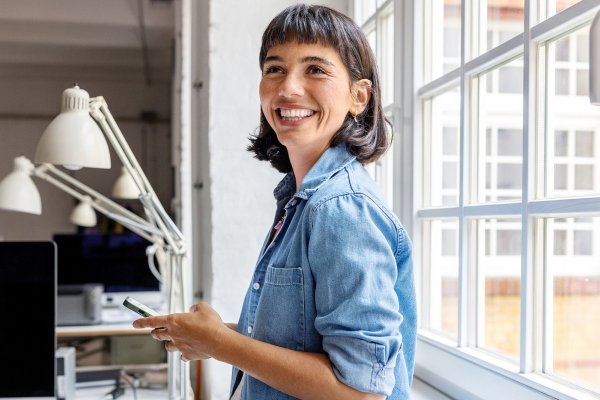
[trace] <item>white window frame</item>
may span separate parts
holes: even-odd
[[[486,38],[473,38],[469,24],[461,24],[461,66],[424,85],[420,62],[423,58],[423,43],[428,27],[423,25],[423,0],[393,0],[395,19],[395,82],[394,104],[391,109],[396,133],[394,149],[394,209],[413,238],[415,272],[420,300],[429,298],[427,291],[427,272],[418,267],[422,264],[421,222],[427,220],[451,219],[459,222],[459,325],[457,342],[423,329],[419,329],[415,376],[454,398],[465,399],[596,399],[596,394],[538,373],[547,367],[543,358],[544,343],[535,339],[544,328],[543,301],[543,257],[539,257],[545,234],[541,217],[548,218],[579,215],[600,214],[600,196],[563,199],[541,199],[532,189],[543,187],[534,169],[542,143],[536,142],[536,115],[543,115],[544,107],[534,100],[543,94],[543,82],[538,79],[539,66],[538,45],[556,36],[557,32],[565,32],[590,21],[600,8],[597,0],[582,0],[573,6],[538,23],[538,14],[553,8],[553,2],[524,0],[525,12],[524,32],[477,57],[466,54],[465,50],[483,43]],[[522,196],[521,200],[492,204],[472,204],[465,201],[471,183],[464,181],[465,172],[469,167],[469,149],[465,148],[463,134],[470,131],[471,118],[465,110],[474,95],[469,86],[470,78],[517,57],[522,57],[524,72],[523,103],[523,149]],[[475,348],[477,330],[472,322],[476,320],[475,295],[472,272],[467,261],[467,226],[478,218],[519,218],[523,233],[521,243],[521,327],[520,364],[515,364]],[[459,205],[451,207],[421,208],[423,188],[423,167],[419,157],[423,152],[423,119],[422,99],[435,95],[460,82],[461,90],[461,131]],[[477,0],[463,0],[462,21],[479,6]],[[431,311],[423,301],[419,301],[419,316]]]

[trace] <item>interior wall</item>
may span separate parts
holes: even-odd
[[[220,314],[224,321],[237,322],[246,290],[249,284],[260,248],[274,216],[275,204],[272,191],[282,176],[267,163],[256,161],[246,149],[248,138],[257,129],[259,122],[259,108],[258,87],[260,76],[258,57],[262,33],[269,21],[279,12],[297,1],[265,0],[211,0],[204,7],[204,14],[196,13],[195,17],[201,33],[193,36],[199,43],[192,44],[192,48],[202,49],[195,58],[194,74],[202,86],[197,88],[196,105],[192,112],[197,118],[198,135],[195,150],[202,161],[197,164],[195,173],[203,184],[197,204],[201,206],[196,219],[202,226],[201,240],[205,249],[197,278],[202,279],[201,286],[204,297]],[[204,363],[204,399],[228,399],[230,366],[211,360]],[[319,2],[344,12],[348,11],[348,0],[332,0]]]
[[[162,202],[168,210],[173,191],[172,184],[170,142],[170,82],[155,82],[149,87],[141,80],[125,80],[96,78],[89,75],[82,77],[79,71],[61,71],[60,76],[45,74],[42,69],[35,74],[16,70],[0,79],[0,113],[0,180],[13,170],[13,157],[24,155],[33,161],[37,143],[44,129],[60,111],[62,91],[76,82],[92,96],[104,96],[113,115]],[[76,203],[73,198],[38,178],[33,179],[42,197],[42,215],[38,216],[0,210],[0,240],[50,240],[53,233],[75,232],[76,227],[68,222],[69,214]],[[71,172],[72,176],[105,195],[109,195],[112,187],[120,172],[121,164],[111,148],[111,170],[87,169]],[[153,124],[140,119],[141,111],[154,111],[158,118]],[[121,203],[134,209],[139,206],[135,200]]]

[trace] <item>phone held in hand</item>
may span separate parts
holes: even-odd
[[[157,316],[162,315],[140,302],[129,296],[127,296],[123,303],[124,306],[140,315],[140,316],[144,317]]]

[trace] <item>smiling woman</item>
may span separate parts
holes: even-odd
[[[288,42],[271,47],[268,52],[263,67],[263,77],[260,84],[260,96],[263,115],[276,134],[279,143],[285,147],[295,174],[296,186],[299,187],[304,177],[309,170],[330,145],[332,139],[350,113],[353,119],[363,112],[370,97],[370,83],[366,78],[351,83],[346,67],[335,49],[319,44],[303,44],[295,42]]]
[[[277,206],[273,226],[266,236],[237,324],[225,324],[215,310],[205,303],[193,306],[189,313],[145,318],[134,323],[136,327],[152,327],[154,338],[165,341],[167,351],[180,351],[185,360],[213,357],[233,366],[231,387],[232,399],[408,399],[412,380],[416,331],[416,313],[410,240],[397,218],[385,205],[380,191],[363,166],[383,155],[390,143],[390,132],[382,112],[378,77],[373,54],[361,30],[346,16],[326,7],[299,4],[286,9],[271,22],[264,34],[260,57],[262,76],[260,84],[261,125],[249,148],[258,159],[270,161],[275,168],[286,174],[274,191]]]

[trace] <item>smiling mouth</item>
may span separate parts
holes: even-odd
[[[278,110],[278,114],[284,121],[288,121],[293,122],[300,121],[313,115],[315,111],[307,109],[286,109],[280,108]]]

